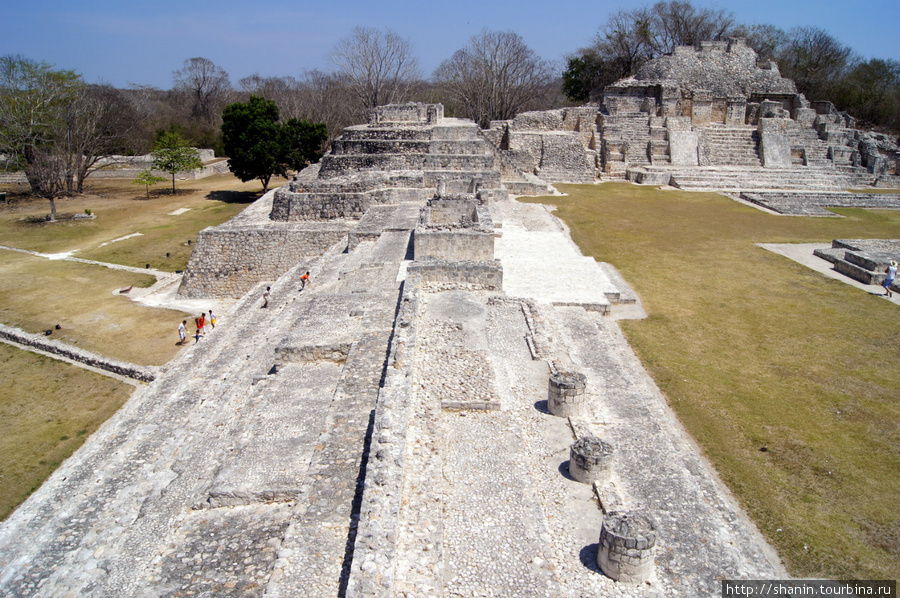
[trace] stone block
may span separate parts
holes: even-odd
[[[789,130],[797,125],[789,119],[771,118],[760,118],[758,128],[760,136],[760,156],[764,167],[771,168],[790,168],[792,164]]]
[[[698,134],[690,131],[675,131],[669,130],[669,151],[671,163],[678,166],[696,166],[699,164],[698,159]]]

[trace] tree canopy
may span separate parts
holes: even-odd
[[[190,146],[189,142],[176,132],[164,131],[158,136],[151,153],[153,157],[152,168],[170,173],[172,181],[172,194],[175,195],[175,175],[179,172],[203,167],[198,151]]]
[[[264,191],[268,190],[268,185],[272,176],[277,175],[285,176],[288,169],[300,170],[309,162],[317,160],[321,155],[321,145],[327,137],[327,131],[324,124],[314,124],[298,119],[290,119],[284,123],[279,123],[279,109],[275,102],[256,96],[251,96],[248,102],[238,102],[228,105],[223,113],[222,133],[225,150],[229,158],[229,169],[243,181],[258,179],[262,183]]]
[[[485,30],[471,38],[468,45],[454,53],[452,57],[441,63],[434,73],[434,79],[456,109],[486,128],[492,120],[510,119],[531,100],[540,95],[553,76],[550,64],[543,60],[526,44],[521,36],[511,31],[495,32]]]

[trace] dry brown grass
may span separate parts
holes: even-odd
[[[77,250],[75,257],[170,271],[185,268],[192,247],[185,242],[196,237],[198,230],[227,220],[261,195],[258,182],[242,183],[230,175],[179,183],[179,193],[174,196],[154,190],[148,201],[143,190],[125,181],[90,182],[87,195],[57,202],[60,214],[84,213],[87,208],[97,215],[97,219],[46,223],[40,220],[48,211],[48,201],[13,193],[10,205],[0,205],[0,245],[48,253]],[[55,261],[0,249],[0,321],[36,333],[53,328],[52,337],[116,359],[147,365],[164,364],[178,352],[176,326],[187,314],[177,311],[144,307],[114,292],[129,286],[139,287],[152,285],[155,277],[67,261]],[[0,513],[4,518],[95,430],[127,400],[133,390],[130,385],[55,360],[0,344]],[[170,215],[181,207],[190,210],[179,215]],[[116,240],[137,232],[140,236]]]
[[[106,420],[129,398],[133,388],[129,385],[44,356],[22,351],[0,342],[0,377],[3,381],[0,397],[0,519],[4,518],[33,491]]]
[[[894,579],[900,576],[900,380],[900,316],[896,305],[759,248],[755,243],[828,242],[836,238],[897,238],[900,234],[900,211],[838,210],[846,219],[772,216],[715,194],[687,193],[621,184],[595,186],[562,186],[571,196],[536,200],[559,206],[558,214],[570,227],[575,240],[586,254],[615,265],[641,296],[648,319],[622,322],[625,334],[678,415],[794,574],[808,577]]]

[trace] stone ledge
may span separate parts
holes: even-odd
[[[99,369],[139,381],[148,383],[154,381],[158,372],[158,368],[151,366],[142,366],[111,359],[77,347],[72,346],[57,340],[51,340],[42,335],[29,333],[14,327],[0,324],[0,337],[16,344],[66,358]]]

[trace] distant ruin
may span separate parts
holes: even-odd
[[[441,104],[395,104],[374,109],[366,124],[347,128],[325,157],[224,224],[201,231],[179,289],[182,298],[238,297],[218,326],[167,364],[0,526],[0,594],[14,596],[332,596],[358,598],[417,596],[629,596],[720,595],[722,580],[787,578],[777,557],[705,461],[618,329],[617,318],[644,316],[637,297],[613,267],[583,255],[546,206],[509,201],[509,195],[557,194],[553,184],[621,180],[691,189],[729,190],[766,210],[817,215],[833,204],[900,208],[900,195],[846,194],[848,186],[897,185],[897,148],[889,140],[855,130],[853,121],[826,103],[809,102],[740,40],[678,49],[607,89],[602,105],[526,113],[482,131],[471,121],[444,117]],[[898,250],[894,242],[844,240],[826,254],[842,268],[875,281],[881,262]]]
[[[201,232],[179,293],[184,297],[239,297],[259,281],[277,278],[304,256],[316,256],[344,236],[352,247],[378,212],[370,208],[407,202],[424,202],[439,194],[478,194],[479,202],[502,201],[510,195],[556,194],[553,183],[592,183],[602,180],[622,180],[694,190],[742,193],[748,201],[756,201],[753,194],[776,192],[781,203],[811,204],[796,193],[826,192],[825,200],[862,207],[881,207],[889,199],[846,194],[847,188],[900,187],[900,147],[886,136],[859,131],[852,116],[837,111],[830,102],[807,100],[772,62],[760,63],[754,51],[738,39],[677,48],[674,53],[650,61],[635,74],[606,88],[601,105],[522,113],[507,121],[495,121],[484,131],[471,121],[445,117],[441,104],[385,105],[371,112],[368,123],[347,128],[319,163],[306,169],[268,199],[227,224]]]

